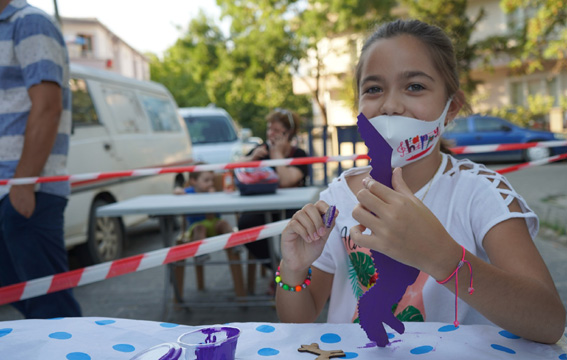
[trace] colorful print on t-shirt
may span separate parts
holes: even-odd
[[[358,299],[366,291],[375,284],[379,277],[379,270],[375,269],[369,249],[358,246],[352,242],[348,233],[348,229],[346,226],[341,229],[341,238],[348,254],[349,262],[348,267],[349,275],[349,279],[354,296]],[[392,311],[400,321],[425,321],[425,312],[423,302],[423,287],[429,275],[421,271],[415,283],[408,287],[404,295],[398,304],[394,305]],[[355,323],[359,323],[358,310],[356,308],[352,318]]]

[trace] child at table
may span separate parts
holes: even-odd
[[[309,204],[295,214],[284,230],[281,239],[281,259],[276,297],[277,311],[282,322],[313,322],[329,299],[328,322],[344,323],[358,320],[357,299],[380,275],[380,269],[375,270],[368,252],[372,249],[419,270],[419,275],[392,311],[402,321],[418,320],[458,324],[455,293],[458,294],[458,321],[462,324],[494,324],[524,338],[545,343],[554,343],[560,339],[565,329],[565,311],[550,274],[533,241],[538,229],[537,217],[504,177],[482,165],[466,160],[458,160],[441,151],[440,134],[466,103],[459,82],[452,42],[439,28],[414,20],[398,20],[379,27],[363,45],[356,71],[359,110],[375,127],[384,126],[389,131],[378,131],[391,144],[400,144],[416,135],[418,127],[432,123],[440,129],[432,146],[408,161],[397,146],[392,146],[393,190],[369,177],[370,167],[350,169],[332,182],[315,204]],[[325,228],[321,217],[331,205],[336,205],[338,214],[330,228]],[[451,275],[460,277],[459,291],[455,291],[455,282]],[[474,292],[468,293],[474,273]],[[299,284],[303,289],[291,291]]]
[[[190,242],[200,240],[218,235],[232,232],[232,227],[226,220],[220,219],[219,214],[193,214],[185,216],[181,237],[177,242],[182,243]],[[200,193],[215,192],[214,179],[214,171],[204,171],[200,172],[190,172],[185,188],[175,187],[173,193],[179,195]],[[204,272],[202,264],[209,258],[208,254],[195,257],[197,280],[197,287],[200,291],[204,289]],[[177,268],[177,275],[180,284],[183,284],[184,268]]]

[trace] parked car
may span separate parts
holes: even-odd
[[[227,163],[232,162],[240,158],[243,154],[243,145],[245,141],[250,135],[250,131],[244,128],[241,134],[235,122],[229,114],[224,109],[212,106],[208,107],[194,107],[180,108],[179,111],[185,122],[192,144],[193,158],[196,162],[215,163]]]
[[[471,115],[471,116],[455,119],[452,124],[448,126],[442,137],[451,142],[451,146],[466,146],[496,144],[523,143],[547,141],[567,140],[567,135],[552,132],[530,129],[521,127],[501,118],[489,116]],[[474,161],[483,162],[524,161],[532,161],[567,152],[567,146],[553,148],[545,147],[537,147],[519,150],[456,155],[456,157],[463,158],[468,158]]]
[[[71,64],[70,71],[70,88],[72,92],[72,130],[68,160],[68,170],[70,174],[92,173],[127,170],[149,167],[181,166],[190,164],[191,145],[184,122],[178,114],[175,101],[167,89],[161,84],[124,77],[112,72]],[[175,174],[153,176],[116,178],[75,182],[71,185],[71,193],[65,213],[65,244],[68,249],[74,248],[83,265],[114,260],[121,257],[125,238],[125,227],[144,220],[147,216],[129,216],[121,218],[96,218],[96,209],[101,206],[140,195],[166,193],[171,193],[175,179]]]

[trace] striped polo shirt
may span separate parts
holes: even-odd
[[[55,143],[51,151],[41,176],[65,175],[71,125],[71,94],[69,88],[69,60],[63,37],[58,27],[51,17],[44,12],[28,4],[26,0],[12,0],[0,14],[0,179],[12,178],[21,155],[27,121],[31,106],[28,90],[33,86],[44,81],[56,82],[62,89],[63,99],[63,111]],[[43,192],[66,197],[70,192],[69,182],[40,183],[36,190]],[[9,186],[0,186],[0,199],[9,191]]]

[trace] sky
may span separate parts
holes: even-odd
[[[123,40],[140,52],[152,52],[161,57],[164,50],[173,45],[180,35],[179,26],[185,30],[190,20],[196,17],[201,9],[209,16],[219,22],[220,12],[215,0],[75,0],[57,0],[59,15],[63,17],[93,17],[97,19]],[[45,11],[49,14],[54,15],[54,9],[53,0],[28,0],[28,3]]]

